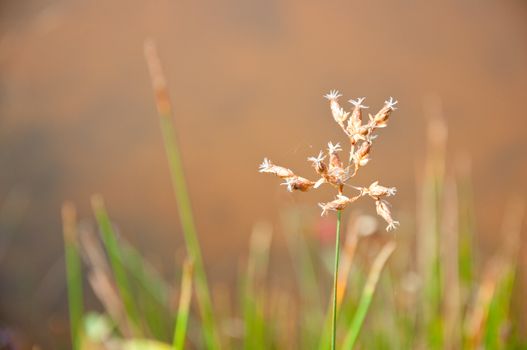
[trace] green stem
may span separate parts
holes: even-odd
[[[211,298],[196,228],[194,221],[189,194],[187,188],[180,151],[178,146],[173,119],[173,112],[165,79],[155,45],[152,41],[146,41],[145,46],[145,55],[150,73],[163,137],[164,145],[167,156],[173,188],[177,203],[180,220],[189,256],[193,262],[194,266],[195,287],[197,302],[198,302],[203,323],[203,330],[206,349],[220,349],[220,341],[214,318]]]
[[[339,265],[340,245],[340,235],[341,213],[340,209],[337,213],[337,221],[336,234],[335,249],[334,272],[333,297],[333,309],[332,313],[333,317],[332,322],[332,332],[331,349],[335,350],[336,346],[336,332],[337,310],[337,299],[338,269]]]

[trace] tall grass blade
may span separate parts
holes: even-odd
[[[186,259],[184,263],[181,287],[181,291],[178,308],[173,340],[173,350],[180,350],[184,349],[186,333],[187,333],[187,329],[192,291],[193,264],[190,259]]]
[[[201,250],[193,217],[190,199],[187,189],[184,173],[172,118],[172,109],[169,98],[167,86],[155,45],[152,41],[146,41],[144,47],[146,59],[150,74],[155,95],[157,108],[160,120],[164,144],[167,155],[173,188],[177,202],[179,214],[189,256],[194,263],[196,295],[200,309],[206,346],[209,349],[216,349],[220,347],[218,335],[214,319],[211,298],[202,257]]]
[[[267,270],[272,233],[270,225],[265,223],[261,223],[254,226],[251,237],[249,254],[243,289],[243,307],[245,328],[244,347],[247,350],[268,349],[268,342],[266,337],[268,325],[265,319],[263,310],[266,304],[264,291],[258,286],[263,284]]]
[[[96,218],[102,240],[107,252],[114,276],[116,284],[124,306],[127,315],[131,322],[132,332],[137,335],[141,335],[141,319],[133,295],[131,285],[128,278],[123,261],[123,253],[113,227],[106,210],[103,199],[100,195],[94,195],[91,200],[92,204],[92,208]]]
[[[441,304],[443,289],[443,267],[440,260],[440,219],[442,215],[442,199],[444,182],[447,129],[441,109],[441,101],[437,98],[430,98],[425,105],[427,114],[430,119],[428,125],[428,146],[425,173],[421,185],[419,203],[419,231],[417,237],[418,270],[424,285],[420,291],[420,301],[417,324],[418,346],[433,349],[442,349],[443,333],[443,327],[441,313]]]
[[[81,261],[79,251],[79,245],[77,237],[77,231],[76,210],[72,203],[64,203],[62,207],[62,215],[63,233],[65,249],[65,257],[67,278],[68,300],[71,338],[73,350],[80,350],[82,333],[83,301],[83,294],[82,271]]]
[[[344,341],[343,349],[347,350],[349,349],[353,349],[365,319],[375,291],[382,269],[390,256],[396,248],[395,242],[390,242],[385,244],[377,256],[372,266],[365,286],[360,299],[359,304],[350,327]]]

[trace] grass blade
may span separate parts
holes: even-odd
[[[269,348],[267,335],[268,327],[264,317],[264,311],[265,305],[264,294],[258,285],[262,283],[265,277],[267,271],[272,232],[270,225],[261,223],[254,226],[250,241],[250,247],[247,265],[247,269],[243,283],[242,295],[243,301],[243,309],[245,326],[244,349],[265,349]]]
[[[70,321],[70,326],[72,346],[74,350],[80,349],[81,343],[81,329],[83,313],[83,294],[82,271],[77,234],[76,210],[72,203],[65,202],[62,207],[62,215],[63,231],[65,250],[65,256],[67,280],[69,313]]]
[[[377,256],[369,273],[367,281],[362,293],[357,310],[345,339],[343,349],[353,349],[363,323],[367,314],[370,305],[382,270],[388,259],[395,249],[396,245],[395,242],[388,242],[382,249]]]
[[[130,283],[128,279],[123,261],[123,254],[105,207],[102,197],[95,194],[92,198],[92,206],[99,228],[102,240],[107,252],[114,276],[116,284],[127,314],[134,329],[132,330],[134,334],[141,335],[140,327],[141,323],[137,307],[135,303]]]
[[[194,263],[196,295],[200,309],[206,346],[209,349],[216,349],[220,347],[218,335],[214,319],[211,298],[196,228],[194,222],[190,200],[187,189],[184,173],[172,118],[172,111],[165,79],[155,45],[152,41],[146,41],[144,47],[145,55],[149,70],[155,95],[157,108],[160,119],[162,134],[169,165],[172,183],[188,253]]]
[[[190,304],[192,292],[192,285],[193,265],[191,259],[186,259],[185,263],[184,263],[179,303],[173,341],[173,350],[180,350],[184,349],[185,340],[189,315]]]
[[[150,332],[157,340],[169,341],[171,337],[172,321],[173,317],[169,310],[168,293],[169,287],[147,260],[142,257],[138,251],[123,239],[119,241],[123,260],[123,264],[133,286],[140,313]]]

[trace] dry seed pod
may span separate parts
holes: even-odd
[[[320,175],[326,175],[328,170],[328,169],[327,165],[322,161],[326,158],[325,157],[322,151],[320,151],[317,157],[309,157],[308,160],[312,162],[316,172]]]
[[[356,168],[364,166],[368,163],[370,159],[369,154],[370,156],[371,146],[371,142],[366,141],[362,143],[360,147],[357,151],[354,156],[354,160]]]
[[[375,123],[375,127],[380,128],[386,127],[386,123],[392,111],[396,109],[395,105],[399,102],[395,100],[391,97],[390,98],[390,99],[386,101],[384,107],[377,113],[373,119],[374,123]]]
[[[350,203],[354,200],[347,197],[339,194],[336,199],[330,202],[326,203],[319,203],[320,208],[321,207],[322,211],[321,216],[326,215],[328,211],[333,210],[331,211],[341,210],[343,209]]]
[[[365,100],[365,96],[361,98],[357,98],[357,100],[349,100],[349,102],[355,106],[352,112],[346,128],[347,133],[351,136],[358,131],[362,124],[362,109],[366,109],[370,107],[361,104]]]
[[[376,203],[376,208],[377,214],[383,218],[388,224],[386,228],[387,231],[395,230],[399,225],[398,221],[393,220],[389,206],[388,202],[384,200],[377,200]]]
[[[285,179],[286,181],[281,185],[286,185],[289,192],[293,192],[295,190],[299,190],[303,192],[307,191],[312,188],[315,184],[314,182],[299,176],[292,176],[294,177],[289,177]]]
[[[332,90],[327,94],[323,96],[330,101],[330,106],[334,120],[343,128],[344,128],[344,121],[348,118],[349,114],[349,113],[345,112],[338,102],[338,98],[341,97],[340,93],[336,90]]]
[[[264,160],[262,164],[261,164],[259,168],[259,172],[264,173],[271,173],[281,178],[286,178],[295,176],[295,175],[292,170],[279,166],[272,164],[272,163],[269,159],[265,158],[264,159]]]
[[[370,195],[372,197],[376,198],[387,196],[394,196],[396,192],[396,188],[394,187],[385,187],[378,184],[377,180],[370,185],[368,189],[364,189],[366,194]]]
[[[335,168],[342,168],[343,164],[340,159],[337,153],[338,152],[342,150],[339,143],[338,143],[334,145],[330,141],[328,144],[328,153],[330,157],[329,165],[330,169]]]

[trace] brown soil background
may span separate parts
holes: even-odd
[[[0,263],[0,323],[36,339],[63,331],[60,320],[66,308],[59,207],[64,199],[74,200],[82,217],[90,218],[89,198],[92,193],[103,193],[111,214],[125,236],[167,274],[173,271],[173,254],[181,251],[183,243],[142,49],[144,38],[155,37],[164,64],[175,108],[177,127],[196,218],[208,267],[214,281],[231,284],[247,245],[252,224],[262,219],[277,223],[281,208],[297,204],[313,204],[327,198],[327,194],[288,195],[276,180],[256,173],[264,155],[306,174],[312,174],[304,158],[318,152],[328,140],[344,141],[321,95],[336,87],[348,98],[363,96],[374,110],[390,95],[401,101],[391,123],[378,140],[373,160],[357,180],[364,183],[377,178],[400,189],[393,205],[400,214],[415,212],[415,172],[422,167],[425,151],[426,119],[423,105],[429,96],[439,96],[449,128],[449,167],[453,168],[460,154],[470,156],[477,205],[478,245],[484,254],[493,253],[501,241],[499,229],[509,195],[525,196],[527,129],[527,7],[524,1],[473,0],[455,1],[285,1],[229,0],[221,2],[112,0],[103,2],[51,0],[35,1],[0,1],[0,199],[16,191],[30,201]],[[280,234],[275,235],[277,257],[286,253]],[[8,234],[3,223],[1,235]]]

